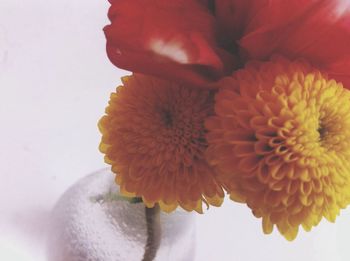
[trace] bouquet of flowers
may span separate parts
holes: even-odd
[[[122,79],[123,84],[111,96],[106,112],[98,124],[103,137],[99,148],[105,155],[105,161],[111,166],[122,195],[144,203],[150,216],[155,216],[159,211],[171,212],[180,207],[188,211],[203,213],[203,206],[220,206],[227,192],[232,201],[247,204],[256,218],[261,218],[264,233],[270,234],[275,226],[287,240],[295,239],[301,226],[308,232],[324,218],[333,223],[340,211],[350,203],[350,79],[350,1],[331,0],[247,1],[224,0],[110,0],[111,5],[108,14],[111,23],[104,28],[107,41],[107,53],[110,61],[118,67],[134,73]],[[145,254],[144,260],[152,260],[157,252],[156,248]]]

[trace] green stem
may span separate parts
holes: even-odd
[[[107,194],[103,195],[99,195],[95,197],[93,197],[90,199],[94,202],[98,202],[103,203],[107,202],[120,201],[127,201],[130,203],[134,204],[143,202],[142,199],[143,198],[135,197],[128,197],[122,196],[118,193],[108,192]]]
[[[145,212],[147,228],[147,240],[145,248],[145,252],[142,261],[153,261],[156,256],[161,240],[161,234],[160,213],[160,209],[158,204],[156,204],[153,208],[149,208],[145,207]]]

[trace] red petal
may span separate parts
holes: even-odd
[[[214,28],[215,20],[206,7],[194,0],[110,0],[112,5],[109,11],[109,17],[111,21],[111,25],[106,26],[104,30],[107,40],[107,53],[112,63],[121,68],[135,72],[146,73],[197,85],[205,85],[221,76],[225,69],[221,60],[222,54],[216,45],[215,32]]]
[[[243,34],[248,23],[261,8],[261,7],[265,5],[267,0],[258,0],[260,1],[252,0],[220,0],[215,2],[215,14],[220,30],[221,40],[225,42],[227,48],[232,48],[232,46]]]
[[[245,35],[240,41],[243,56],[247,59],[267,59],[274,54],[281,54],[291,59],[300,58],[304,58],[325,71],[329,71],[331,76],[334,76],[336,80],[349,82],[350,76],[350,68],[346,69],[340,66],[342,64],[349,64],[350,56],[350,22],[349,1],[339,0],[290,0],[286,1],[278,0],[271,0],[269,4],[265,5],[252,19],[246,27]]]
[[[350,59],[348,59],[346,60],[337,62],[337,63],[330,64],[327,69],[330,78],[335,79],[340,82],[343,83],[344,87],[350,89]]]

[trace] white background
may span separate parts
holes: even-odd
[[[96,124],[104,111],[109,95],[119,83],[119,77],[127,73],[112,66],[105,55],[105,41],[102,29],[108,22],[106,15],[109,4],[103,0],[30,0],[0,0],[0,260],[9,261],[37,261],[46,260],[44,243],[49,214],[55,202],[64,191],[78,179],[93,171],[105,167],[102,156],[97,149],[100,137]],[[197,261],[228,260],[248,261],[257,259],[275,261],[285,260],[344,261],[350,260],[350,251],[348,247],[350,236],[350,210],[343,211],[335,225],[324,221],[310,233],[301,232],[295,242],[289,243],[277,233],[267,236],[262,234],[260,220],[255,219],[244,205],[239,205],[227,200],[222,208],[211,208],[206,214],[197,217]]]

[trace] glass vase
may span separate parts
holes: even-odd
[[[147,238],[147,226],[145,214],[145,206],[142,202],[133,203],[120,197],[118,187],[114,181],[114,174],[107,170],[103,170],[94,173],[80,180],[65,192],[53,209],[50,228],[47,243],[47,253],[48,261],[141,261],[144,255]],[[195,214],[186,212],[179,209],[169,214],[160,212],[161,239],[159,248],[154,259],[160,261],[194,261],[195,243]]]

